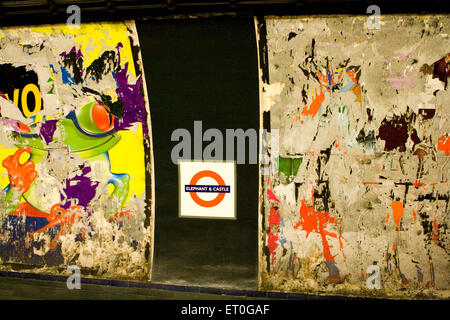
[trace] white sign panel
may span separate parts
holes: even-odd
[[[207,218],[232,219],[236,219],[236,181],[235,162],[195,161],[179,161],[179,217]]]

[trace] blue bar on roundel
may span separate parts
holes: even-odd
[[[216,185],[185,185],[185,192],[197,192],[216,193],[230,193],[230,186],[225,186],[227,185],[222,186]]]

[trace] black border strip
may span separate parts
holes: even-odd
[[[242,16],[249,17],[267,15],[292,16],[297,15],[321,15],[338,14],[365,15],[369,5],[379,5],[382,14],[425,14],[450,13],[450,0],[433,0],[414,2],[407,0],[342,0],[338,1],[328,0],[232,0],[220,2],[215,1],[191,2],[186,2],[179,0],[162,0],[149,4],[146,0],[126,1],[120,1],[106,0],[93,3],[89,1],[80,1],[73,3],[79,6],[81,10],[81,23],[103,21],[134,20],[154,18],[186,18],[190,16],[207,17],[228,16]],[[47,0],[45,4],[35,5],[30,1],[21,1],[26,3],[21,5],[6,5],[0,2],[0,26],[47,24],[65,23],[70,15],[66,13],[67,7],[72,3],[57,3],[53,0]]]

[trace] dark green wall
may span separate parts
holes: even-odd
[[[221,283],[235,286],[256,285],[258,211],[258,169],[256,164],[237,165],[237,220],[187,219],[178,217],[178,167],[171,162],[171,149],[177,143],[171,141],[172,131],[178,128],[187,128],[193,134],[194,120],[203,121],[203,131],[212,128],[220,129],[225,137],[225,129],[259,129],[259,113],[257,53],[253,19],[249,18],[206,19],[154,20],[137,23],[147,84],[151,115],[154,153],[155,193],[155,226],[153,282],[169,282],[184,280],[191,284],[211,285]]]

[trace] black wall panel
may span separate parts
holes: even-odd
[[[155,192],[155,226],[153,282],[183,283],[199,285],[246,287],[256,287],[258,210],[258,164],[247,164],[237,165],[237,220],[187,219],[178,217],[178,168],[171,160],[171,151],[176,142],[171,142],[171,133],[178,128],[187,128],[194,137],[194,120],[202,120],[203,132],[211,127],[222,131],[225,140],[225,129],[259,129],[258,71],[256,42],[253,18],[211,18],[205,19],[153,20],[137,22],[150,104],[154,152]]]

